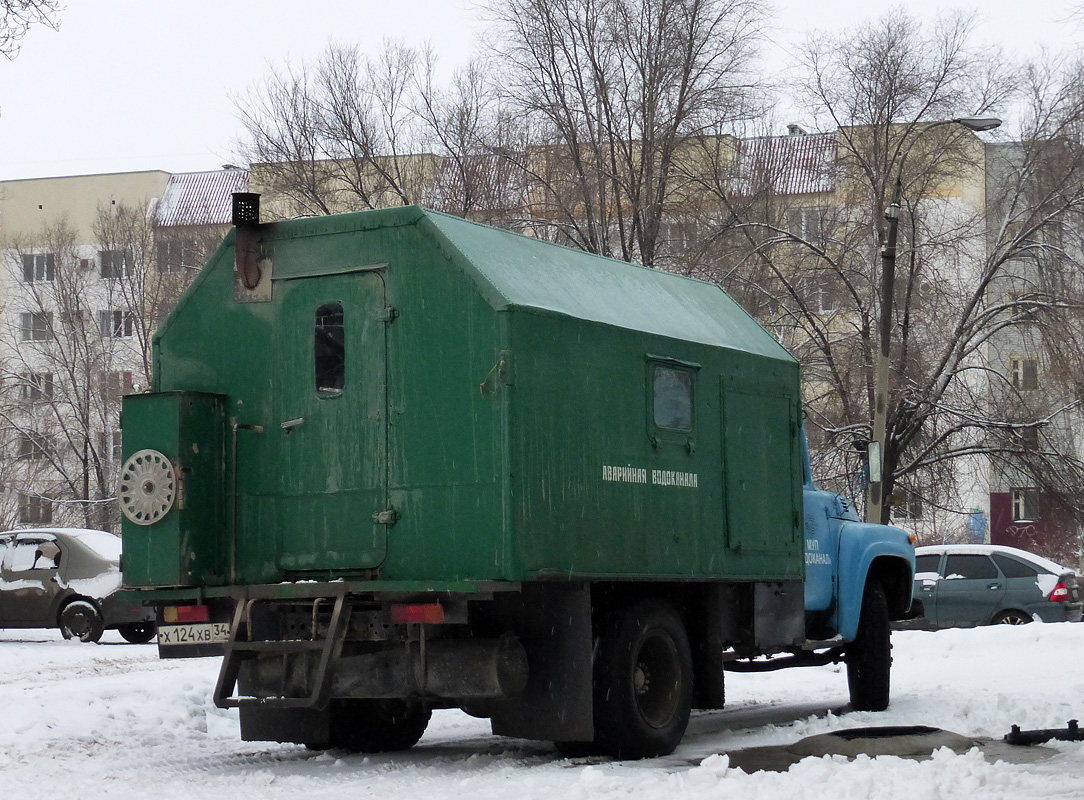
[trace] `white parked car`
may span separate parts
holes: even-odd
[[[62,528],[35,528],[0,533],[0,628],[59,628],[63,636],[96,643],[105,629],[117,629],[126,640],[133,643],[148,643],[155,635],[154,610],[118,600],[114,593],[123,585],[120,568],[121,542],[119,537],[104,531]]]

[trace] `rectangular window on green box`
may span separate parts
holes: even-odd
[[[656,427],[663,430],[692,432],[694,419],[694,371],[688,368],[659,364],[655,364],[653,370],[653,420]]]

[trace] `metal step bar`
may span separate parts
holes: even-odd
[[[275,641],[251,640],[251,609],[258,599],[244,599],[237,603],[231,628],[214,694],[215,705],[220,708],[255,706],[275,708],[321,708],[329,701],[334,664],[338,662],[350,617],[350,608],[342,594],[336,597],[326,636],[316,639],[315,622],[312,639]],[[291,654],[319,650],[320,657],[308,696],[252,697],[233,697],[242,663],[259,656]],[[314,621],[319,604],[328,598],[318,598],[313,601]]]

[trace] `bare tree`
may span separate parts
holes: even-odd
[[[497,52],[501,61],[508,106],[518,108],[530,126],[532,148],[524,154],[522,166],[532,179],[531,212],[536,223],[555,237],[587,250],[653,266],[663,220],[680,206],[686,192],[681,161],[704,132],[721,127],[744,111],[750,67],[761,19],[759,6],[749,0],[495,0],[488,7],[499,29]]]
[[[102,296],[107,307],[132,320],[131,343],[134,357],[128,369],[134,369],[134,384],[149,388],[152,377],[152,336],[225,234],[221,227],[204,225],[166,226],[160,224],[154,212],[147,213],[148,203],[131,205],[122,203],[100,206],[93,229],[97,243],[100,275],[103,281]]]
[[[119,452],[114,435],[119,408],[118,368],[123,359],[120,345],[131,319],[121,316],[118,329],[97,289],[97,262],[76,248],[74,231],[62,221],[43,230],[33,243],[20,243],[12,252],[10,285],[19,289],[9,300],[9,323],[1,333],[6,352],[2,365],[6,401],[0,405],[0,420],[9,433],[17,464],[8,487],[18,494],[24,515],[29,509],[31,520],[109,529],[114,523],[111,463]]]
[[[268,209],[273,216],[292,217],[419,203],[447,212],[501,224],[513,224],[523,204],[523,174],[509,154],[524,152],[522,128],[511,114],[501,110],[484,63],[479,60],[456,72],[447,86],[437,80],[436,58],[430,49],[418,50],[389,39],[375,56],[364,55],[358,48],[331,44],[316,62],[274,69],[267,81],[237,100],[248,137],[241,154],[252,166],[252,187],[267,189],[275,199]]]
[[[275,69],[268,80],[237,101],[249,140],[242,150],[252,166],[252,183],[262,185],[290,203],[280,211],[282,216],[316,215],[421,202],[423,190],[435,171],[436,159],[422,152],[421,122],[412,109],[419,54],[400,42],[387,41],[377,56],[369,59],[356,48],[331,44],[316,63]]]
[[[0,6],[2,13],[0,17],[0,55],[9,60],[13,59],[17,56],[23,38],[34,25],[44,25],[55,30],[59,28],[58,14],[61,8],[59,0],[4,0]]]
[[[806,404],[823,472],[836,477],[840,488],[854,487],[860,463],[854,445],[871,437],[881,280],[881,248],[886,245],[887,212],[899,179],[901,195],[891,336],[891,373],[885,454],[885,489],[905,516],[919,497],[927,508],[967,512],[968,481],[985,482],[984,459],[1024,457],[1035,464],[1032,479],[1068,495],[1080,484],[1079,463],[1070,455],[1038,461],[1013,434],[1039,426],[1073,407],[1074,397],[1058,404],[1016,404],[1010,415],[998,386],[1013,380],[997,362],[996,345],[1014,329],[1077,330],[1081,256],[1076,244],[1050,245],[1059,231],[1075,230],[1084,192],[1081,154],[1072,134],[1081,121],[1076,73],[1033,70],[1014,76],[969,48],[970,20],[952,15],[929,29],[896,12],[877,23],[810,40],[805,59],[805,106],[829,131],[817,137],[790,136],[758,147],[743,142],[744,180],[721,197],[733,219],[714,244],[726,257],[724,283],[764,298],[754,310],[801,360],[806,383]],[[1030,102],[1016,125],[1019,141],[1003,153],[949,120],[1013,106],[1022,98]],[[1042,290],[1019,287],[1010,301],[999,282],[1017,282],[1041,261]],[[1076,363],[1075,336],[1064,338],[1063,363]],[[802,160],[815,143],[820,155]]]

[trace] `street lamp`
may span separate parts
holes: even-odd
[[[977,116],[955,118],[932,123],[916,134],[902,155],[896,177],[892,202],[885,208],[884,215],[888,223],[888,230],[881,256],[882,270],[879,339],[880,348],[875,367],[874,408],[874,430],[868,453],[869,475],[869,492],[866,518],[867,522],[881,523],[883,505],[884,459],[886,452],[886,431],[889,379],[889,354],[896,259],[896,249],[902,198],[902,177],[905,161],[911,149],[921,136],[939,126],[958,124],[976,132],[993,130],[1001,125],[1001,119]]]

